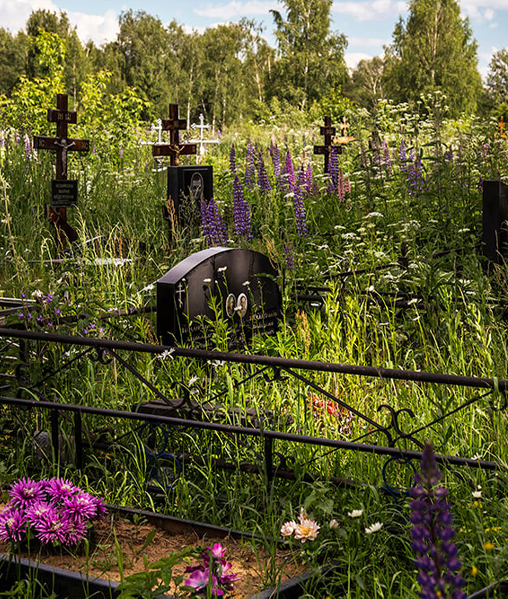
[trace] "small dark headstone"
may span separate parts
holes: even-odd
[[[497,263],[501,263],[503,252],[506,252],[506,245],[508,241],[508,186],[500,181],[483,181],[483,236],[482,241],[484,245],[484,255],[491,261]]]
[[[281,296],[276,280],[277,272],[265,255],[251,250],[217,247],[201,251],[186,258],[157,281],[157,330],[163,344],[168,345],[191,339],[194,344],[204,344],[212,332],[212,327],[205,319],[215,322],[217,314],[229,323],[229,348],[241,347],[255,335],[276,333],[281,306]]]
[[[173,200],[175,212],[178,218],[181,218],[181,205],[185,198],[189,198],[191,204],[190,208],[198,213],[202,199],[209,201],[213,196],[213,166],[170,166],[168,169],[168,197]]]

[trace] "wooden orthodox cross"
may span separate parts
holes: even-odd
[[[332,127],[331,120],[331,116],[325,116],[324,121],[324,126],[320,128],[320,134],[324,136],[324,145],[318,145],[314,146],[314,155],[324,155],[324,160],[325,174],[328,170],[331,153],[333,139],[336,133],[335,127]]]
[[[165,143],[158,143],[153,145],[152,152],[154,157],[170,156],[170,166],[180,166],[180,155],[192,155],[197,153],[197,144],[180,144],[179,131],[187,129],[187,123],[186,119],[180,119],[179,115],[178,104],[169,104],[169,119],[162,119],[162,129],[169,132],[170,136],[170,140],[169,144]]]
[[[68,138],[68,125],[77,123],[77,112],[68,110],[68,96],[64,94],[57,94],[57,109],[48,109],[47,121],[57,124],[57,137],[34,136],[34,148],[38,150],[47,150],[56,151],[56,179],[52,184],[52,206],[47,207],[49,219],[55,225],[58,241],[61,247],[65,247],[66,236],[71,242],[77,240],[77,233],[67,222],[67,206],[74,205],[77,200],[77,181],[67,181],[68,157],[68,151],[89,151],[90,147],[89,140]]]
[[[356,138],[349,136],[349,131],[350,125],[347,120],[347,119],[344,115],[339,122],[338,128],[342,134],[334,140],[336,144],[345,145],[352,141]],[[342,148],[339,148],[339,151],[342,152]]]

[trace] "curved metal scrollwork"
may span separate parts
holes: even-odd
[[[383,404],[378,407],[378,413],[382,408],[386,409],[390,412],[391,420],[390,424],[382,430],[389,438],[389,446],[394,447],[396,442],[402,439],[407,439],[414,443],[418,448],[423,448],[423,444],[412,436],[411,433],[404,433],[401,428],[399,418],[404,413],[408,414],[411,418],[415,418],[414,412],[408,408],[404,408],[396,410],[391,406],[387,404]],[[393,430],[397,436],[394,439],[389,430]]]
[[[415,485],[411,485],[408,487],[401,487],[394,482],[391,485],[388,481],[389,472],[388,471],[389,465],[398,464],[402,466],[409,467],[413,477],[416,473],[416,469],[412,462],[407,457],[392,456],[387,460],[383,466],[382,470],[383,486],[380,488],[387,493],[398,503],[404,498],[409,495],[409,489]]]
[[[281,374],[281,369],[278,367],[274,367],[272,369],[273,373],[273,377],[268,374],[264,372],[263,377],[267,382],[271,382],[287,380],[288,377]]]
[[[506,391],[498,391],[497,392],[493,391],[489,399],[489,405],[492,410],[497,412],[506,410],[508,406],[508,401]],[[496,400],[500,400],[498,404]]]
[[[277,451],[273,452],[273,456],[278,458],[278,462],[275,466],[275,470],[288,470],[292,471],[293,469],[292,465],[296,462],[294,456],[287,456]]]
[[[88,354],[88,358],[93,362],[102,364],[107,365],[113,362],[113,358],[110,357],[106,349],[101,347],[94,347],[94,356],[92,353]]]

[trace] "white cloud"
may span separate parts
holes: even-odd
[[[331,11],[352,17],[357,20],[361,21],[372,20],[380,20],[389,18],[393,19],[397,15],[408,12],[407,2],[401,1],[384,0],[364,1],[359,2],[351,0],[349,1],[337,1],[333,3]]]
[[[14,33],[25,28],[26,22],[32,11],[42,9],[59,12],[58,7],[50,0],[0,0],[0,6],[1,26],[9,30]]]
[[[347,67],[351,70],[355,68],[361,60],[365,59],[369,60],[374,57],[370,55],[362,52],[346,52],[344,57]]]
[[[374,38],[348,37],[348,47],[354,46],[371,47],[380,47],[390,44],[391,39]]]
[[[107,10],[103,15],[92,15],[81,12],[63,11],[67,13],[72,26],[76,26],[78,35],[82,41],[86,42],[90,39],[99,45],[116,37],[118,30],[118,14],[113,10]],[[0,13],[1,21],[0,25],[14,33],[25,28],[26,22],[33,11],[43,9],[59,14],[60,8],[50,0],[0,0]]]
[[[105,42],[114,40],[119,32],[118,20],[118,16],[115,11],[110,9],[104,15],[91,15],[79,12],[67,12],[70,21],[72,25],[76,25],[78,35],[82,41],[86,42],[91,39],[96,45],[100,45]]]
[[[237,17],[261,15],[268,15],[271,9],[279,10],[283,10],[281,4],[275,0],[271,1],[264,1],[254,0],[243,2],[237,0],[233,0],[227,4],[222,5],[212,4],[208,4],[206,8],[197,8],[192,11],[201,17],[216,18],[220,18],[225,20],[229,20]]]
[[[472,18],[480,22],[485,20],[490,21],[494,18],[494,10],[504,10],[508,11],[508,0],[460,0],[461,11],[464,15]],[[480,9],[486,9],[483,11]]]

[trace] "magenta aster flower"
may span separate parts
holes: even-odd
[[[62,500],[66,497],[72,497],[75,493],[81,490],[69,481],[61,478],[53,478],[48,481],[46,489],[47,492],[53,502],[57,502]]]
[[[87,527],[86,523],[78,520],[69,519],[67,525],[67,529],[64,542],[69,545],[77,545],[82,539],[86,537],[87,531]]]
[[[44,488],[40,483],[27,478],[23,478],[12,484],[9,492],[13,505],[24,508],[31,504],[31,503],[40,501],[44,499]]]
[[[72,523],[69,519],[60,515],[55,508],[48,513],[41,517],[42,518],[33,525],[37,533],[37,537],[41,542],[45,544],[58,542],[65,543],[68,534]]]
[[[11,506],[9,506],[0,513],[0,539],[4,541],[21,541],[23,536],[26,532],[26,519],[21,510]]]
[[[55,509],[45,501],[37,501],[32,504],[27,508],[25,513],[27,518],[31,524],[34,524],[47,514],[53,511]]]
[[[80,491],[75,495],[63,498],[63,507],[69,516],[76,520],[93,519],[97,514],[97,503],[94,497],[87,493]]]

